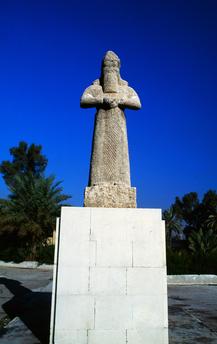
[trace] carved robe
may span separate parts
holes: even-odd
[[[100,80],[96,80],[93,84],[84,91],[81,100],[81,107],[97,107],[97,112],[95,118],[95,124],[93,137],[91,163],[90,167],[89,186],[100,185],[105,184],[130,186],[130,172],[127,135],[126,120],[124,112],[124,108],[135,109],[139,109],[141,106],[139,98],[135,91],[130,87],[129,87],[127,82],[121,79],[116,92],[110,93],[103,92],[103,88],[100,84]],[[109,98],[110,104],[109,106],[107,100]],[[112,104],[112,99],[114,99],[114,104]]]

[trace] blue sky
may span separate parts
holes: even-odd
[[[0,111],[1,125],[0,148],[0,161],[10,158],[8,149],[22,140],[31,143],[42,144],[44,153],[49,159],[47,174],[55,174],[58,180],[63,180],[64,191],[72,195],[71,204],[82,207],[84,189],[87,184],[95,109],[80,109],[79,103],[82,92],[99,76],[101,60],[107,50],[114,50],[122,60],[121,76],[139,93],[142,104],[141,111],[126,111],[131,167],[132,185],[137,187],[138,207],[167,208],[174,200],[175,196],[181,196],[190,191],[196,191],[201,195],[209,189],[217,189],[217,161],[216,157],[217,139],[217,2],[209,0],[133,1],[100,1],[96,0],[88,1],[41,0],[15,1],[1,1],[0,8],[0,39],[1,43],[0,66]],[[0,197],[7,196],[7,189],[1,177],[0,182]]]

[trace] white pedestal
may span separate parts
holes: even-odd
[[[61,344],[168,344],[167,288],[165,249],[165,228],[164,223],[161,219],[161,210],[157,209],[80,208],[63,207],[61,213],[60,228],[56,253],[56,266],[54,274],[54,284],[52,306],[51,329],[51,343]]]

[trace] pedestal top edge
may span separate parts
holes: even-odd
[[[162,209],[160,208],[114,208],[96,207],[78,207],[68,206],[65,206],[61,207],[61,212],[63,211],[72,212],[76,211],[89,212],[117,212],[115,213],[121,212],[119,213],[124,212],[133,213],[140,212],[153,213],[157,213],[161,214],[162,213]]]

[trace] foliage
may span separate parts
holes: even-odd
[[[216,213],[209,215],[209,216],[206,222],[208,227],[211,228],[217,233],[217,211]]]
[[[47,165],[48,160],[41,152],[43,146],[34,144],[28,145],[25,141],[21,141],[17,147],[13,147],[10,149],[10,153],[13,157],[11,162],[7,160],[8,161],[3,161],[0,165],[0,174],[1,172],[6,183],[9,187],[13,186],[16,176],[25,176],[30,174],[36,177],[41,177]]]
[[[192,269],[192,257],[185,251],[175,251],[169,248],[167,250],[167,272],[169,275],[172,274],[191,274],[193,270]]]
[[[30,247],[24,247],[14,246],[13,244],[7,247],[6,247],[1,244],[0,247],[0,260],[6,261],[7,262],[12,261],[18,263],[26,260],[28,259],[26,258],[31,256],[31,252],[29,248]],[[53,264],[54,262],[54,245],[44,245],[40,244],[37,248],[36,254],[35,255],[34,260],[38,261],[39,264],[45,263],[46,264]]]
[[[36,261],[37,260],[41,265],[42,263],[49,264],[53,264],[54,262],[54,250],[55,246],[53,245],[41,245],[37,251]]]
[[[55,229],[56,217],[59,217],[60,208],[65,200],[69,198],[69,196],[62,193],[62,187],[60,186],[60,182],[55,182],[53,176],[47,178],[45,177],[36,178],[32,175],[27,175],[23,176],[15,176],[13,186],[11,186],[11,193],[8,200],[1,200],[1,205],[2,213],[0,219],[1,232],[13,233],[13,235],[18,236],[25,247],[30,249],[32,260],[35,257],[37,248],[41,243],[45,242],[48,236],[52,236],[53,230]]]
[[[22,259],[36,259],[39,251],[44,250],[48,237],[52,236],[56,223],[56,219],[60,214],[60,208],[70,196],[63,194],[63,189],[60,182],[56,182],[54,176],[45,177],[44,172],[47,165],[47,159],[42,153],[42,146],[33,144],[29,145],[25,142],[20,142],[18,146],[10,149],[12,157],[12,161],[3,161],[0,165],[0,170],[7,185],[10,193],[7,199],[0,199],[0,260],[3,256],[7,259],[19,260]]]
[[[167,246],[170,247],[171,247],[172,241],[172,234],[179,234],[181,230],[181,222],[180,220],[175,213],[173,206],[168,209],[163,211],[163,219],[165,220],[166,230],[166,236]]]
[[[217,193],[213,190],[207,191],[200,201],[197,192],[191,192],[183,196],[182,198],[176,197],[175,201],[168,210],[164,211],[164,217],[166,224],[167,238],[173,230],[175,232],[175,225],[177,222],[186,236],[185,245],[181,239],[179,249],[172,248],[171,241],[167,240],[167,265],[169,274],[200,274],[204,273],[217,274]]]
[[[194,256],[205,257],[208,255],[217,251],[217,234],[210,228],[200,228],[199,232],[194,231],[189,238],[189,249],[196,255]]]
[[[197,231],[206,224],[208,218],[212,215],[217,214],[217,194],[215,190],[210,190],[205,194],[200,202],[197,192],[191,192],[183,196],[182,198],[176,197],[175,202],[172,206],[176,215],[182,222],[183,230],[187,237],[190,236],[193,231]]]
[[[217,252],[210,253],[205,257],[200,257],[189,252],[185,250],[178,251],[169,249],[167,251],[167,272],[169,275],[186,274],[217,274]]]
[[[11,245],[6,245],[4,239],[3,242],[1,237],[1,240],[4,245],[4,248],[2,244],[1,246],[0,255],[0,260],[7,262],[11,262],[12,261],[16,263],[22,262],[23,261],[27,259],[25,258],[29,256],[29,252],[26,252],[26,249],[23,247],[15,247]]]

